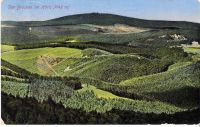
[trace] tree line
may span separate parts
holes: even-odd
[[[2,93],[2,118],[5,124],[166,124],[164,123],[173,124],[198,124],[200,121],[200,109],[190,110],[191,111],[180,112],[173,114],[169,114],[161,113],[163,114],[145,113],[113,109],[110,111],[104,113],[90,112],[86,112],[81,109],[77,109],[67,108],[60,104],[56,104],[55,102],[50,99],[41,103],[33,98],[27,98],[21,99],[23,98],[15,97]],[[10,102],[13,105],[9,105]]]

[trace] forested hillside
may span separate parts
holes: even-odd
[[[155,124],[166,123],[189,124],[195,124],[200,122],[199,112],[200,104],[200,24],[196,23],[172,21],[152,21],[132,18],[109,14],[105,14],[91,13],[68,16],[45,21],[23,22],[6,21],[2,23],[1,65],[2,119],[7,124]]]

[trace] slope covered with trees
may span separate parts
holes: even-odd
[[[199,114],[200,102],[200,72],[199,49],[189,48],[194,41],[200,41],[199,35],[200,25],[196,23],[185,22],[161,21],[152,21],[132,18],[108,14],[101,14],[93,13],[91,14],[82,14],[63,17],[46,21],[24,22],[2,22],[2,51],[1,66],[2,118],[6,124],[102,124],[132,124],[171,123],[192,124],[200,122]],[[196,48],[200,44],[196,42]]]

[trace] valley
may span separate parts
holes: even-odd
[[[200,119],[198,115],[200,107],[200,47],[191,47],[194,41],[199,45],[200,39],[200,24],[187,22],[159,21],[151,21],[108,14],[91,13],[87,14],[68,16],[46,21],[24,22],[2,22],[1,66],[2,118],[4,122],[8,124],[53,123],[59,124],[63,123],[68,124],[76,123],[91,124],[114,123],[129,124],[160,123],[164,122],[171,123],[198,123]],[[19,110],[15,110],[15,116],[12,111],[20,106]],[[36,117],[38,114],[44,121]],[[189,114],[192,117],[185,117]],[[70,120],[68,116],[72,116]],[[30,110],[33,106],[33,111]]]

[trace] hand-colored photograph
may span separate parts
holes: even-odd
[[[181,124],[192,125],[200,123],[200,0],[58,0],[1,0],[1,120],[1,124],[14,125],[106,125],[116,124],[118,125],[177,124]]]

